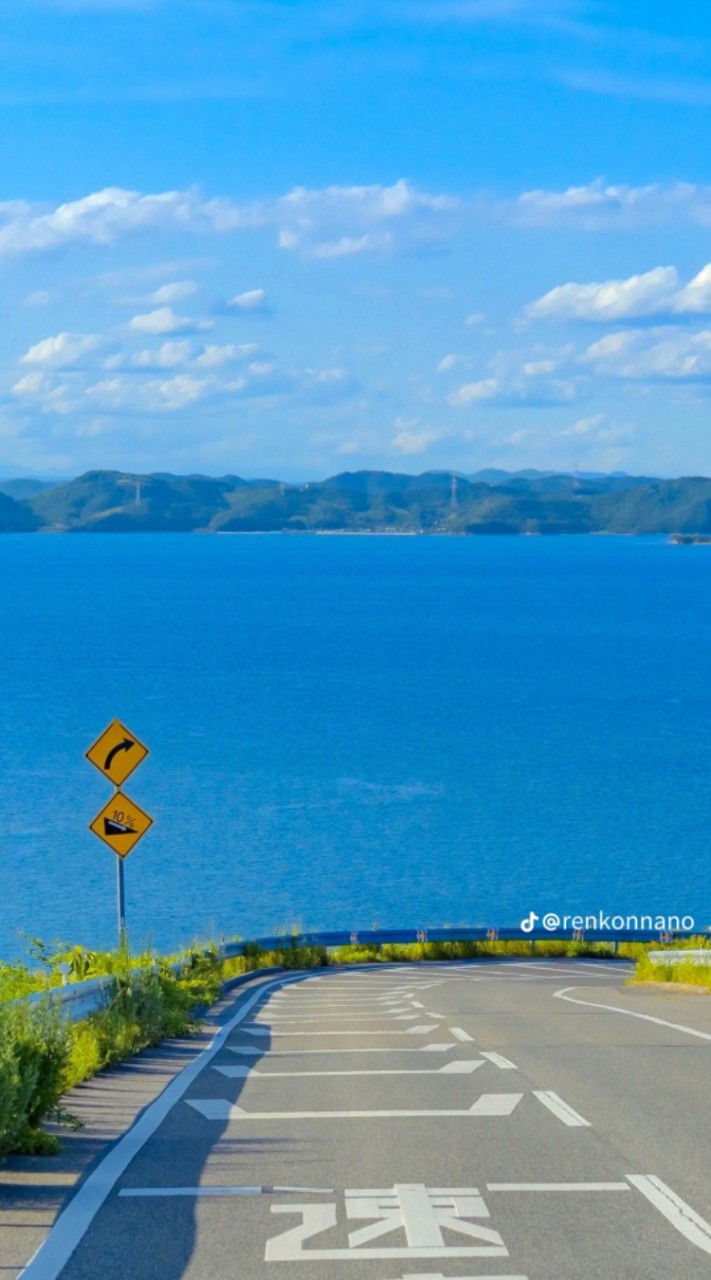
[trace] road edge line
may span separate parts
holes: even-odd
[[[27,1264],[20,1272],[20,1280],[57,1280],[122,1174],[207,1064],[220,1050],[233,1030],[261,998],[266,991],[304,978],[305,974],[301,972],[295,975],[281,976],[270,983],[262,983],[236,1014],[218,1029],[210,1043],[175,1077],[132,1125],[81,1184]]]

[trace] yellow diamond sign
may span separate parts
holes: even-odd
[[[90,825],[90,830],[109,846],[122,859],[127,856],[153,823],[153,819],[148,815],[125,794],[119,790],[97,815]]]
[[[93,744],[86,753],[86,758],[117,787],[121,785],[150,752],[127,728],[120,720],[115,719],[111,723]]]

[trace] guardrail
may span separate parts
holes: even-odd
[[[703,965],[711,967],[711,949],[698,950],[692,949],[684,950],[655,950],[648,953],[651,964],[659,965],[673,965],[683,963]]]
[[[458,929],[436,928],[313,932],[288,935],[273,935],[252,940],[229,942],[223,945],[222,953],[225,958],[235,958],[247,954],[256,947],[262,952],[315,947],[334,948],[358,945],[407,944],[433,942],[494,941],[526,941],[533,944],[544,941],[577,941],[610,943],[615,951],[621,942],[667,943],[688,938],[691,934],[623,930],[618,932],[571,930],[525,930],[520,927],[495,927],[478,926]],[[49,994],[71,1021],[79,1021],[105,1007],[114,988],[114,978],[109,975],[53,988]],[[707,958],[706,962],[711,964],[711,949],[704,951],[652,951],[649,957],[656,963],[679,963],[698,956]],[[255,970],[231,980],[229,987],[274,970]],[[47,993],[35,993],[28,998],[29,1003],[38,1003]],[[187,962],[179,961],[169,966],[173,972],[179,972]]]

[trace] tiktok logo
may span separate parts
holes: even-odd
[[[537,914],[531,911],[528,916],[523,919],[520,923],[521,930],[526,933],[530,933],[533,931],[535,924],[540,918]]]

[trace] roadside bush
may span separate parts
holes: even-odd
[[[50,1152],[57,1149],[57,1140],[43,1132],[41,1125],[47,1118],[68,1119],[60,1106],[60,1099],[65,1087],[65,1075],[71,1048],[69,1031],[56,1008],[47,1000],[33,1006],[0,1004],[0,1156],[16,1152]]]

